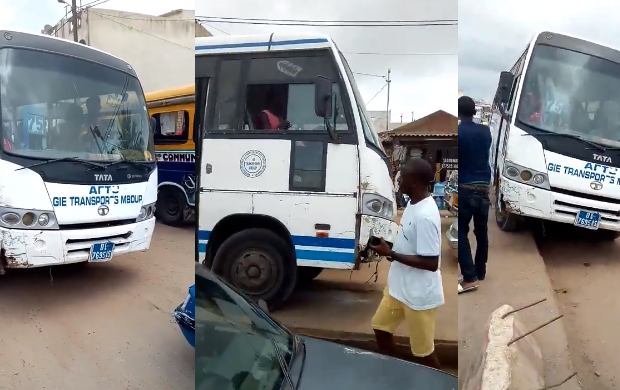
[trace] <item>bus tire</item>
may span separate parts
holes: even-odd
[[[309,267],[304,266],[304,267],[297,267],[298,273],[297,280],[297,284],[301,286],[307,285],[309,284],[320,275],[324,268],[316,267]]]
[[[522,217],[509,212],[505,210],[506,209],[500,211],[496,209],[495,214],[496,223],[500,229],[505,232],[516,232],[520,230],[522,223]],[[501,208],[503,209],[503,204]]]
[[[216,252],[211,269],[254,301],[257,302],[262,299],[267,303],[270,309],[274,309],[280,306],[292,293],[297,281],[297,267],[293,248],[281,237],[270,230],[259,228],[251,228],[235,233],[225,240]]]
[[[170,226],[181,226],[184,222],[184,212],[188,205],[186,198],[183,192],[177,188],[170,186],[165,186],[159,191],[156,206],[156,217],[163,223]]]
[[[598,240],[611,242],[616,240],[616,239],[620,238],[620,232],[616,231],[608,230],[600,230],[596,233]]]

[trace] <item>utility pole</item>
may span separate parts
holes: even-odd
[[[412,123],[414,120],[414,111],[412,111],[411,114],[412,114],[411,121]]]
[[[386,131],[389,131],[390,115],[389,107],[390,99],[390,88],[391,78],[390,80],[391,69],[388,69],[387,78],[386,80],[387,84],[387,97],[386,118]]]
[[[402,121],[403,115],[401,112],[400,118],[400,122],[402,125]]]
[[[77,0],[72,0],[71,4],[72,18],[73,34],[74,42],[78,42],[78,21],[77,4]]]

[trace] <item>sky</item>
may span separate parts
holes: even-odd
[[[252,25],[217,23],[210,23],[204,26],[214,35],[226,33],[233,34],[255,34],[276,32],[319,33],[330,35],[345,55],[354,72],[386,76],[388,68],[392,69],[391,78],[390,106],[392,113],[392,122],[399,122],[402,113],[404,123],[410,122],[413,113],[415,120],[441,109],[456,115],[457,87],[457,42],[458,26],[410,27],[321,27]],[[195,0],[196,16],[221,17],[314,20],[402,20],[457,19],[458,0],[415,1],[389,0],[374,1],[368,0],[315,0],[309,1],[269,0],[270,7],[257,7],[256,0],[229,0],[225,1]],[[368,103],[385,84],[382,78],[356,75],[356,81],[369,110],[386,110],[387,89],[383,90],[375,99]],[[433,56],[413,55],[362,55],[350,54],[361,52],[390,54],[397,53],[453,53],[450,55]]]
[[[614,11],[620,11],[620,3],[616,0],[588,0],[587,2],[572,0],[476,0],[475,6],[459,7],[458,56],[458,84],[463,93],[476,99],[491,101],[495,94],[500,72],[509,70],[525,49],[528,43],[537,32],[548,31],[559,33],[564,33],[611,46],[620,47],[620,25],[617,20],[618,14]]]
[[[61,4],[56,0],[0,0],[0,25],[4,29],[11,29],[33,33],[40,33],[46,23],[53,26],[62,18],[65,16],[65,4]],[[130,12],[136,12],[153,15],[160,15],[174,9],[194,9],[195,0],[175,0],[174,2],[162,0],[111,0],[107,1],[101,0],[97,1],[91,0],[78,0],[78,5],[85,5],[89,3],[96,3],[98,8],[112,9]],[[26,15],[21,17],[18,15]]]

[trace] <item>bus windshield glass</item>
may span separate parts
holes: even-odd
[[[599,58],[565,49],[540,44],[534,50],[525,79],[517,115],[518,121],[544,131],[577,136],[585,140],[607,146],[620,147],[620,64]]]
[[[78,158],[93,161],[125,160],[144,161],[153,161],[154,152],[146,105],[139,81],[127,73],[88,61],[62,55],[23,49],[8,48],[0,51],[0,108],[2,148],[6,153],[37,159]]]

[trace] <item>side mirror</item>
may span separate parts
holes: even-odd
[[[153,116],[149,117],[149,126],[151,134],[155,135],[156,124],[156,120]]]
[[[496,99],[498,104],[504,104],[508,103],[509,98],[512,87],[514,80],[514,76],[511,72],[503,71],[500,75],[497,94]]]
[[[265,300],[261,299],[258,302],[258,306],[267,314],[269,314],[269,309],[267,304]]]
[[[315,80],[315,114],[319,117],[326,119],[326,120],[332,117],[332,86],[333,84],[331,80],[325,77],[321,76],[317,76]]]

